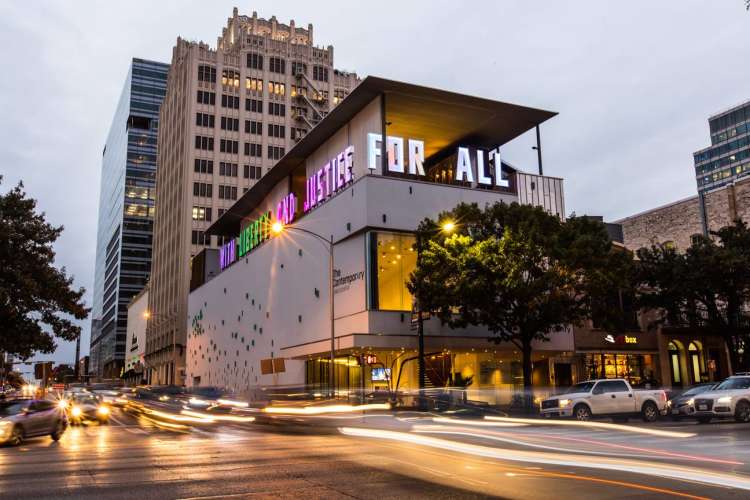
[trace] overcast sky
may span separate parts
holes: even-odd
[[[57,265],[64,265],[88,291],[93,287],[98,196],[102,149],[132,56],[168,62],[177,36],[207,42],[213,47],[234,6],[243,14],[294,21],[299,25],[314,24],[315,45],[333,45],[335,67],[367,75],[376,75],[560,112],[541,128],[545,174],[564,177],[567,212],[603,215],[612,220],[695,194],[692,152],[709,145],[707,116],[750,98],[750,17],[742,0],[592,1],[363,1],[147,1],[109,2],[0,0],[0,36],[2,72],[0,79],[0,154],[2,158],[3,191],[21,180],[52,223],[66,226],[57,246]],[[525,170],[537,168],[531,133],[504,147],[504,158]],[[54,359],[72,362],[73,346],[61,345]],[[88,353],[89,324],[86,320],[82,352]]]

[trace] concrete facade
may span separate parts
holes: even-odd
[[[321,48],[313,46],[313,25],[304,28],[278,23],[274,16],[269,20],[239,14],[235,8],[214,49],[203,43],[192,42],[179,38],[174,49],[160,128],[159,171],[157,181],[154,254],[149,308],[155,314],[147,329],[146,358],[150,383],[183,383],[187,299],[190,277],[190,259],[204,248],[220,246],[221,240],[205,234],[207,227],[274,166],[278,160],[339,102],[359,82],[356,74],[336,70],[333,66],[333,47]]]
[[[144,363],[146,339],[146,333],[148,306],[149,285],[147,284],[141,292],[133,298],[128,306],[127,329],[127,337],[125,363],[125,374],[127,375],[132,370],[130,377],[134,380],[139,383],[144,371]]]

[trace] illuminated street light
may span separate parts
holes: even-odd
[[[278,235],[282,232],[284,228],[283,224],[279,221],[276,221],[272,224],[271,229],[273,233]]]
[[[446,221],[442,226],[442,230],[445,232],[450,233],[454,231],[455,227],[455,226],[454,222],[450,221]]]

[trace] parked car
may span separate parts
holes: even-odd
[[[660,414],[665,414],[667,397],[663,390],[634,390],[625,379],[601,379],[578,383],[569,388],[565,393],[541,401],[541,415],[549,417],[571,417],[583,421],[596,417],[611,417],[617,420],[626,420],[630,417],[640,415],[644,421],[651,422],[657,419]]]
[[[694,385],[681,392],[678,392],[672,395],[667,403],[669,413],[674,421],[684,417],[689,416],[693,414],[695,410],[693,403],[694,397],[711,390],[718,385],[715,381],[710,383],[702,383]]]
[[[750,374],[739,374],[728,378],[711,390],[703,393],[694,398],[693,403],[695,410],[693,415],[701,423],[708,423],[714,418],[733,417],[737,422],[750,423]]]
[[[80,424],[86,421],[97,421],[102,424],[108,423],[111,411],[109,405],[104,402],[100,396],[92,393],[85,393],[81,392],[72,394],[68,400],[68,409],[69,419],[72,425]]]
[[[21,399],[17,400],[10,400],[0,403],[0,443],[7,443],[11,445],[20,445],[26,438],[38,436],[49,435],[56,441],[60,439],[67,426],[67,421],[65,413],[55,402],[47,400],[31,399]]]

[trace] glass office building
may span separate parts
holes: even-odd
[[[157,62],[133,58],[102,154],[102,162],[91,333],[89,374],[96,378],[111,378],[119,376],[124,363],[126,340],[127,306],[133,296],[140,292],[149,279],[151,260],[159,109],[165,94],[169,65]]]

